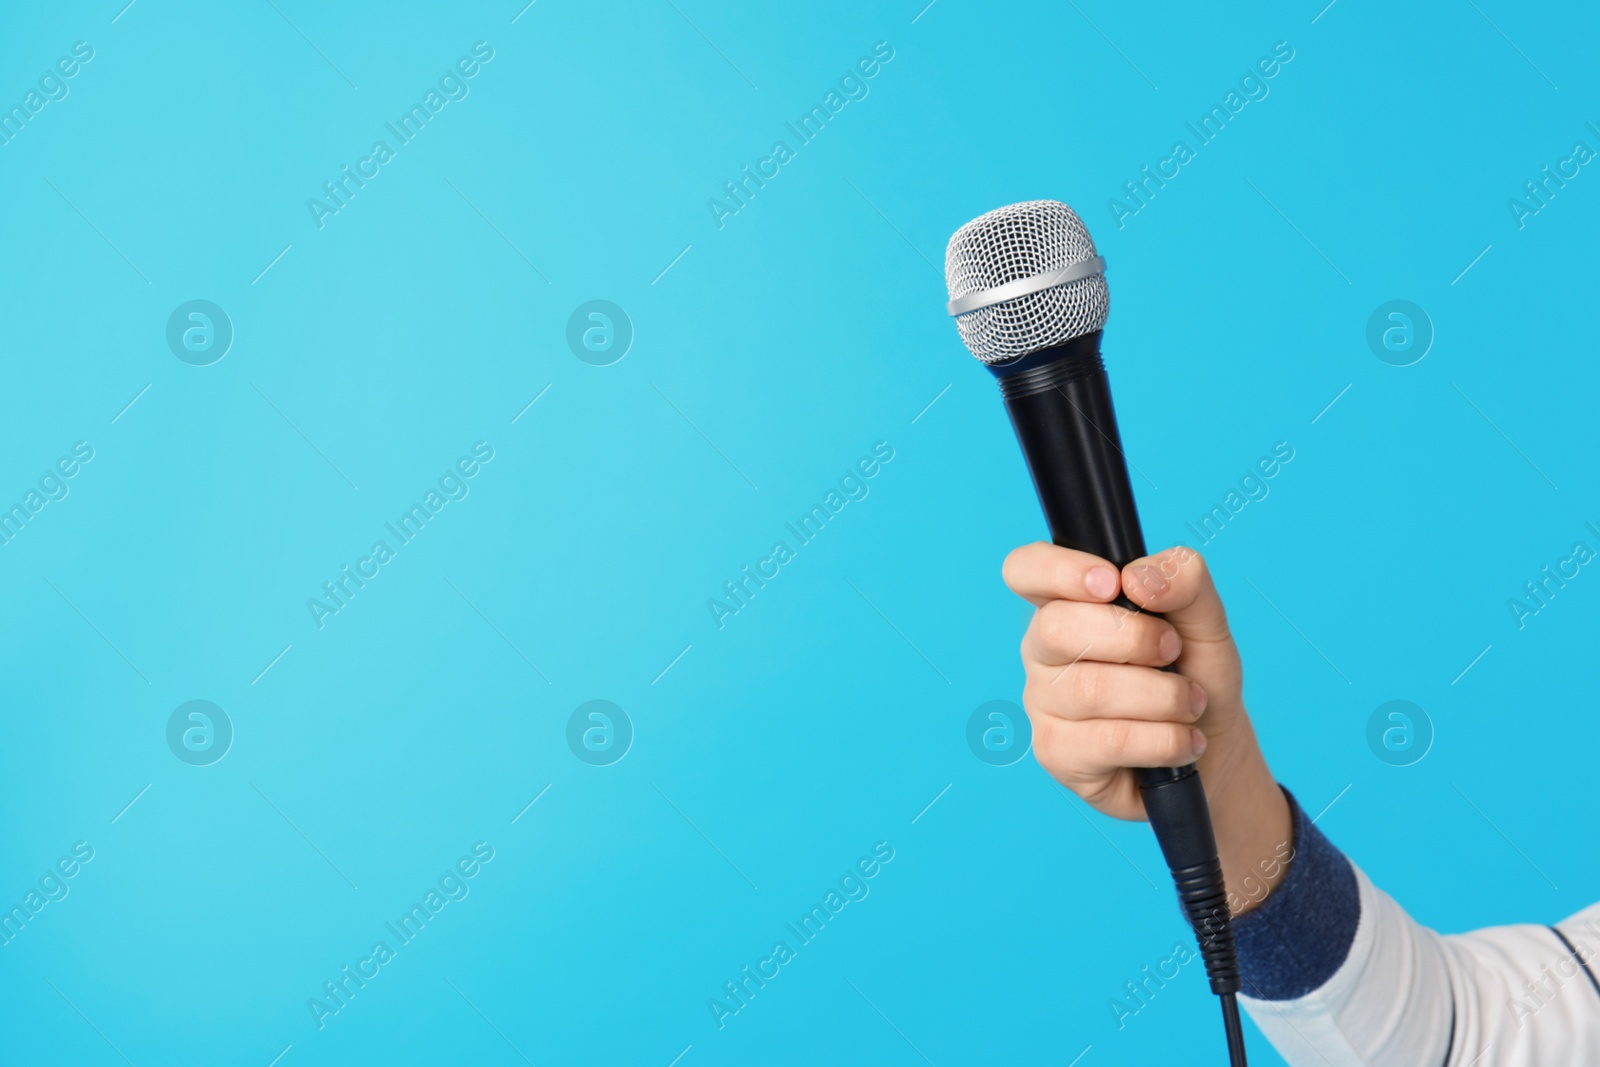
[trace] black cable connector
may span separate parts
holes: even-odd
[[[1242,1028],[1236,997],[1240,989],[1240,974],[1223,873],[1201,779],[1194,764],[1176,768],[1139,769],[1135,770],[1149,820],[1171,873],[1184,914],[1194,930],[1213,993],[1221,998],[1231,1067],[1246,1067]]]

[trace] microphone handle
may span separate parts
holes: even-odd
[[[1004,367],[992,367],[1035,485],[1054,544],[1102,557],[1119,568],[1147,554],[1100,351],[1100,332],[1096,332],[1029,355]],[[1237,993],[1240,984],[1226,892],[1206,798],[1195,763],[1179,768],[1135,768],[1149,821],[1174,879],[1183,909],[1197,936],[1214,994]],[[1134,613],[1141,611],[1120,593],[1115,603]]]

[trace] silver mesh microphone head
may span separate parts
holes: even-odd
[[[1038,199],[989,211],[961,227],[950,239],[946,255],[947,290],[952,301],[947,306],[968,349],[985,364],[1001,363],[1103,329],[1109,306],[1104,263],[1080,217],[1068,206],[1058,201]]]

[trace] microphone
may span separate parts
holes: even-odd
[[[1077,213],[1059,201],[1037,200],[998,208],[965,224],[951,238],[946,251],[947,307],[967,348],[995,375],[1055,544],[1104,558],[1120,569],[1146,552],[1099,345],[1109,308],[1104,262]],[[1226,891],[1205,795],[1195,764],[1177,768],[1135,768],[1147,815],[1172,875],[1184,913],[1194,929],[1213,992],[1220,996],[1232,1065],[1246,1064],[1236,996],[1240,980]],[[1130,611],[1141,610],[1120,593],[1115,603]]]

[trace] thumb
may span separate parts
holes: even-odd
[[[1238,651],[1231,634],[1223,605],[1202,556],[1182,545],[1132,562],[1122,570],[1123,592],[1136,607],[1160,614],[1174,627],[1183,643],[1175,668],[1204,689],[1208,699],[1206,711],[1197,725],[1208,732],[1230,730],[1242,712],[1242,672]]]
[[[1162,615],[1177,629],[1185,644],[1231,642],[1231,635],[1223,606],[1203,558],[1187,546],[1178,546],[1158,554],[1133,561],[1122,570],[1123,593],[1138,607]]]

